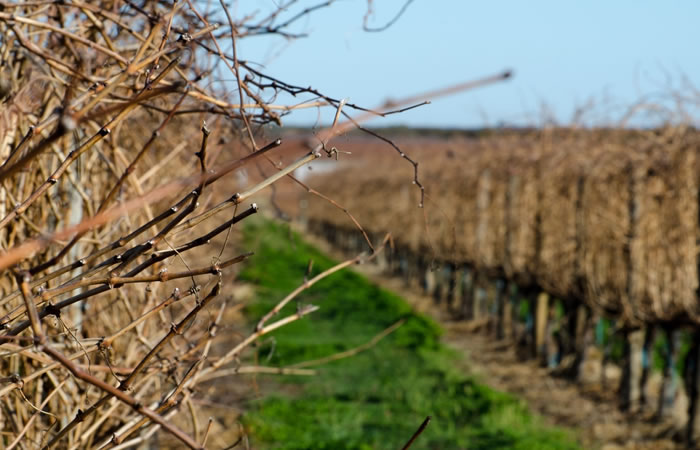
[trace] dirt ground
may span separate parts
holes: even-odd
[[[464,355],[464,370],[473,374],[490,387],[513,394],[525,401],[530,409],[541,416],[549,424],[573,429],[583,447],[606,450],[624,449],[629,450],[662,450],[687,448],[674,438],[678,431],[671,421],[654,420],[648,412],[625,413],[620,411],[613,391],[594,384],[582,385],[571,380],[555,376],[550,369],[539,367],[535,361],[523,361],[518,359],[513,345],[485,332],[478,324],[452,319],[446,310],[434,304],[432,299],[422,295],[419,289],[406,286],[403,280],[381,274],[375,265],[367,264],[353,269],[367,276],[374,282],[404,297],[415,309],[432,317],[445,328],[444,340],[451,347]],[[344,256],[324,241],[311,237],[311,241],[336,258],[340,259]],[[611,381],[611,385],[615,385],[614,377],[619,377],[619,369],[615,367],[606,367],[606,374]]]

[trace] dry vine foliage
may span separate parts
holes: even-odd
[[[387,174],[371,155],[339,173],[322,175],[310,181],[324,189],[338,189],[335,199],[351,210],[370,236],[392,232],[395,244],[411,253],[441,262],[472,267],[483,273],[516,281],[524,288],[540,288],[560,298],[585,303],[598,311],[635,327],[642,323],[699,323],[697,234],[700,227],[698,212],[698,169],[696,157],[700,136],[694,129],[679,126],[648,130],[616,130],[544,129],[536,131],[506,131],[489,136],[407,144],[404,148],[420,161],[426,200],[425,211],[411,208],[417,198],[408,190],[407,173]],[[313,229],[348,228],[343,215],[312,200],[307,214]]]
[[[338,156],[329,140],[370,116],[396,112],[385,109],[375,112],[275,78],[256,65],[237,57],[238,40],[263,34],[295,38],[294,24],[332,1],[303,9],[290,0],[266,16],[231,17],[227,3],[115,0],[97,2],[34,0],[0,3],[0,98],[0,253],[1,443],[6,448],[124,448],[138,445],[158,431],[191,448],[205,447],[209,429],[198,425],[193,397],[203,381],[234,374],[277,370],[247,365],[241,353],[262,336],[316,310],[311,304],[279,319],[279,310],[316,280],[362,259],[352,258],[299,287],[236,342],[217,343],[216,334],[233,303],[229,289],[236,265],[252,255],[235,253],[233,226],[257,212],[249,198],[286,176],[307,191],[339,205],[291,177],[294,170],[322,155]],[[296,109],[329,106],[333,127],[316,135],[317,145],[294,162],[280,167],[269,158],[282,141],[265,138],[265,125],[281,125],[281,118]],[[265,168],[256,182],[238,186],[232,172],[257,165]],[[440,95],[509,77],[505,74],[435,93]],[[293,106],[274,103],[281,93],[304,98]],[[360,110],[359,118],[349,118],[349,109]]]

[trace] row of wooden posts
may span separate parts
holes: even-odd
[[[473,321],[477,327],[516,345],[519,358],[534,360],[554,373],[584,383],[583,368],[594,351],[602,355],[600,378],[601,388],[615,391],[620,408],[632,412],[648,411],[652,420],[668,420],[674,423],[678,436],[693,448],[700,439],[700,415],[697,410],[700,398],[700,328],[678,328],[671,324],[634,328],[616,327],[614,318],[601,317],[581,302],[569,299],[556,299],[536,286],[518,286],[515,282],[504,279],[502,274],[486,273],[466,265],[434,260],[428,252],[417,254],[405,248],[397,248],[380,254],[375,260],[381,270],[388,274],[402,277],[406,285],[420,288],[437,303],[445,306],[454,318]],[[344,229],[325,222],[311,221],[307,224],[310,232],[320,236],[339,249],[352,254],[369,249],[358,229]],[[661,360],[661,381],[655,403],[648,397],[649,382],[654,366],[654,355]],[[606,366],[615,356],[621,370],[620,383],[615,387],[605,378]],[[679,402],[688,404],[679,416]],[[615,347],[619,355],[613,355]]]

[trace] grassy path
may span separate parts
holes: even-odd
[[[271,376],[263,378],[261,398],[250,403],[243,419],[250,432],[253,448],[399,449],[427,415],[432,416],[432,422],[411,448],[417,449],[498,448],[534,449],[562,449],[577,448],[572,435],[563,430],[547,427],[516,398],[493,390],[457,370],[457,355],[440,342],[441,328],[430,319],[417,313],[400,297],[373,284],[357,273],[345,270],[320,282],[298,298],[301,303],[319,305],[321,309],[307,318],[280,329],[258,349],[268,365],[285,366],[338,353],[364,344],[391,325],[403,319],[403,325],[373,347],[355,356],[318,366],[319,374],[313,377]],[[334,263],[287,228],[270,222],[259,222],[245,229],[246,246],[257,254],[239,276],[257,286],[256,295],[245,313],[255,322],[278,301],[302,282],[309,260],[313,260],[313,275],[329,267]],[[297,304],[290,304],[282,315],[295,311]]]

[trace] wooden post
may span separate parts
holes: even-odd
[[[505,333],[505,324],[506,304],[510,302],[506,301],[505,288],[506,284],[502,279],[497,279],[495,283],[495,289],[494,298],[497,318],[496,331],[496,337],[499,339],[504,339]]]
[[[517,334],[515,329],[517,320],[516,313],[517,315],[517,301],[518,289],[516,283],[510,282],[507,286],[504,300],[503,323],[503,329],[504,331],[503,338],[507,340],[513,340]]]
[[[429,267],[429,263],[423,255],[418,255],[418,269],[417,278],[421,289],[424,295],[428,295],[427,283],[426,274]]]
[[[585,359],[586,352],[586,348],[588,344],[587,339],[587,334],[591,321],[591,315],[588,309],[583,305],[578,305],[577,308],[574,336],[574,347],[575,357],[570,375],[577,380],[580,375],[582,365]]]
[[[638,223],[642,214],[642,186],[644,185],[642,172],[629,165],[628,192],[629,196],[628,205],[629,221],[624,254],[625,264],[627,268],[627,294],[632,302],[636,296],[637,272],[641,269],[638,267],[641,257],[638,246],[632,244],[638,240],[639,227]],[[644,329],[638,330],[625,330],[624,337],[625,341],[624,346],[625,352],[623,364],[623,375],[621,381],[621,404],[624,409],[635,411],[641,406],[641,382],[644,370]]]
[[[385,251],[381,251],[376,256],[375,262],[380,273],[384,274],[388,272],[389,266],[389,253],[387,248]]]
[[[485,308],[486,302],[486,292],[484,288],[484,276],[481,274],[476,274],[475,279],[473,285],[473,306],[472,317],[475,321],[481,318],[486,314]]]
[[[558,366],[561,360],[562,350],[562,331],[558,324],[557,318],[556,316],[557,306],[556,302],[549,302],[547,324],[545,329],[543,359],[543,365],[550,368],[553,368]]]
[[[397,247],[394,256],[394,276],[401,278],[404,274],[405,269],[404,264],[405,264],[404,247]]]
[[[335,243],[338,248],[343,252],[345,251],[345,233],[341,230],[334,227],[332,227],[334,231],[333,231]]]
[[[369,249],[367,242],[364,240],[363,236],[356,231],[354,231],[352,235],[353,237],[353,244],[352,253],[360,253],[365,251]]]
[[[454,303],[457,283],[458,275],[458,271],[456,265],[452,261],[446,264],[447,276],[448,276],[447,285],[447,291],[445,296],[447,307],[448,312],[454,312]]]
[[[462,312],[462,304],[463,300],[464,292],[463,286],[465,282],[465,277],[467,272],[467,268],[461,265],[457,265],[455,268],[455,284],[453,296],[452,307],[452,317],[457,318],[461,318]]]
[[[664,361],[663,374],[663,380],[660,389],[657,407],[657,417],[661,418],[669,416],[672,411],[672,407],[675,399],[677,387],[677,379],[675,367],[680,334],[676,329],[664,329],[667,343]]]
[[[404,287],[407,287],[410,282],[410,278],[411,276],[409,268],[409,254],[407,250],[403,249],[398,253],[399,262],[400,274],[403,281]]]
[[[342,244],[341,248],[346,254],[349,253],[351,246],[351,234],[349,233],[345,230],[343,230],[342,233]]]
[[[436,285],[436,276],[434,268],[432,267],[432,263],[430,263],[425,267],[424,278],[425,288],[425,292],[427,296],[432,296],[434,292]]]
[[[549,295],[545,292],[540,292],[537,297],[536,303],[535,318],[535,355],[540,359],[546,358],[545,349],[545,335],[547,330],[547,326],[549,314]]]
[[[467,320],[473,319],[474,287],[474,271],[465,267],[462,273],[462,282],[460,288],[461,293],[460,314],[461,317]]]
[[[576,343],[578,320],[578,315],[580,311],[577,303],[570,298],[562,303],[564,310],[564,322],[562,325],[562,331],[561,346],[562,358],[575,355],[576,351]]]
[[[308,198],[301,198],[298,203],[299,207],[299,213],[297,217],[297,221],[302,230],[309,231],[310,227],[308,215]]]
[[[577,368],[576,378],[579,382],[588,383],[599,381],[600,377],[594,381],[594,374],[586,370],[590,362],[592,355],[596,354],[596,359],[600,356],[599,351],[600,346],[597,345],[596,336],[599,320],[598,314],[594,311],[587,308],[584,316],[585,320],[581,320],[580,361]]]
[[[609,361],[610,355],[612,337],[609,332],[613,328],[613,324],[608,322],[606,318],[599,317],[596,322],[595,328],[596,342],[597,346],[601,349],[602,355],[600,377],[600,382],[603,389],[607,389],[607,380],[606,367]]]
[[[623,333],[624,341],[624,350],[623,369],[620,388],[619,390],[621,406],[623,410],[637,411],[640,405],[641,393],[640,387],[643,368],[644,329],[637,330],[625,330]]]
[[[533,292],[528,292],[524,299],[527,306],[527,314],[525,328],[525,339],[527,347],[527,357],[534,358],[537,356],[536,333],[536,297]]]
[[[697,448],[696,445],[700,436],[700,415],[698,415],[698,407],[700,403],[700,329],[695,329],[692,334],[691,346],[687,355],[685,365],[684,376],[688,398],[688,421],[686,427],[686,444],[688,448]]]
[[[433,300],[436,305],[440,304],[443,296],[443,292],[445,289],[446,282],[445,275],[445,269],[444,264],[440,263],[435,269],[434,272],[435,283],[435,287],[432,294]]]
[[[639,409],[641,396],[641,380],[643,368],[643,351],[644,337],[645,333],[643,329],[630,332],[628,337],[630,348],[630,388],[628,401],[631,410],[635,411]]]
[[[389,276],[393,275],[394,271],[394,264],[396,248],[391,246],[387,245],[383,252],[381,252],[385,254],[386,262],[386,268],[384,273]]]
[[[359,253],[359,238],[355,233],[353,229],[353,231],[349,231],[347,232],[348,248],[347,250],[349,254]]]
[[[331,227],[328,223],[324,222],[324,228],[326,231],[326,239],[332,244],[337,247],[339,243],[338,240],[338,233],[336,228],[335,227]]]
[[[407,252],[408,270],[407,287],[412,287],[416,285],[421,283],[417,280],[419,280],[420,268],[420,262],[418,257],[415,253],[411,252]]]
[[[640,407],[643,408],[648,405],[647,392],[647,383],[651,370],[652,355],[654,339],[656,334],[653,325],[646,328],[642,350],[642,371],[639,383],[640,383]]]

